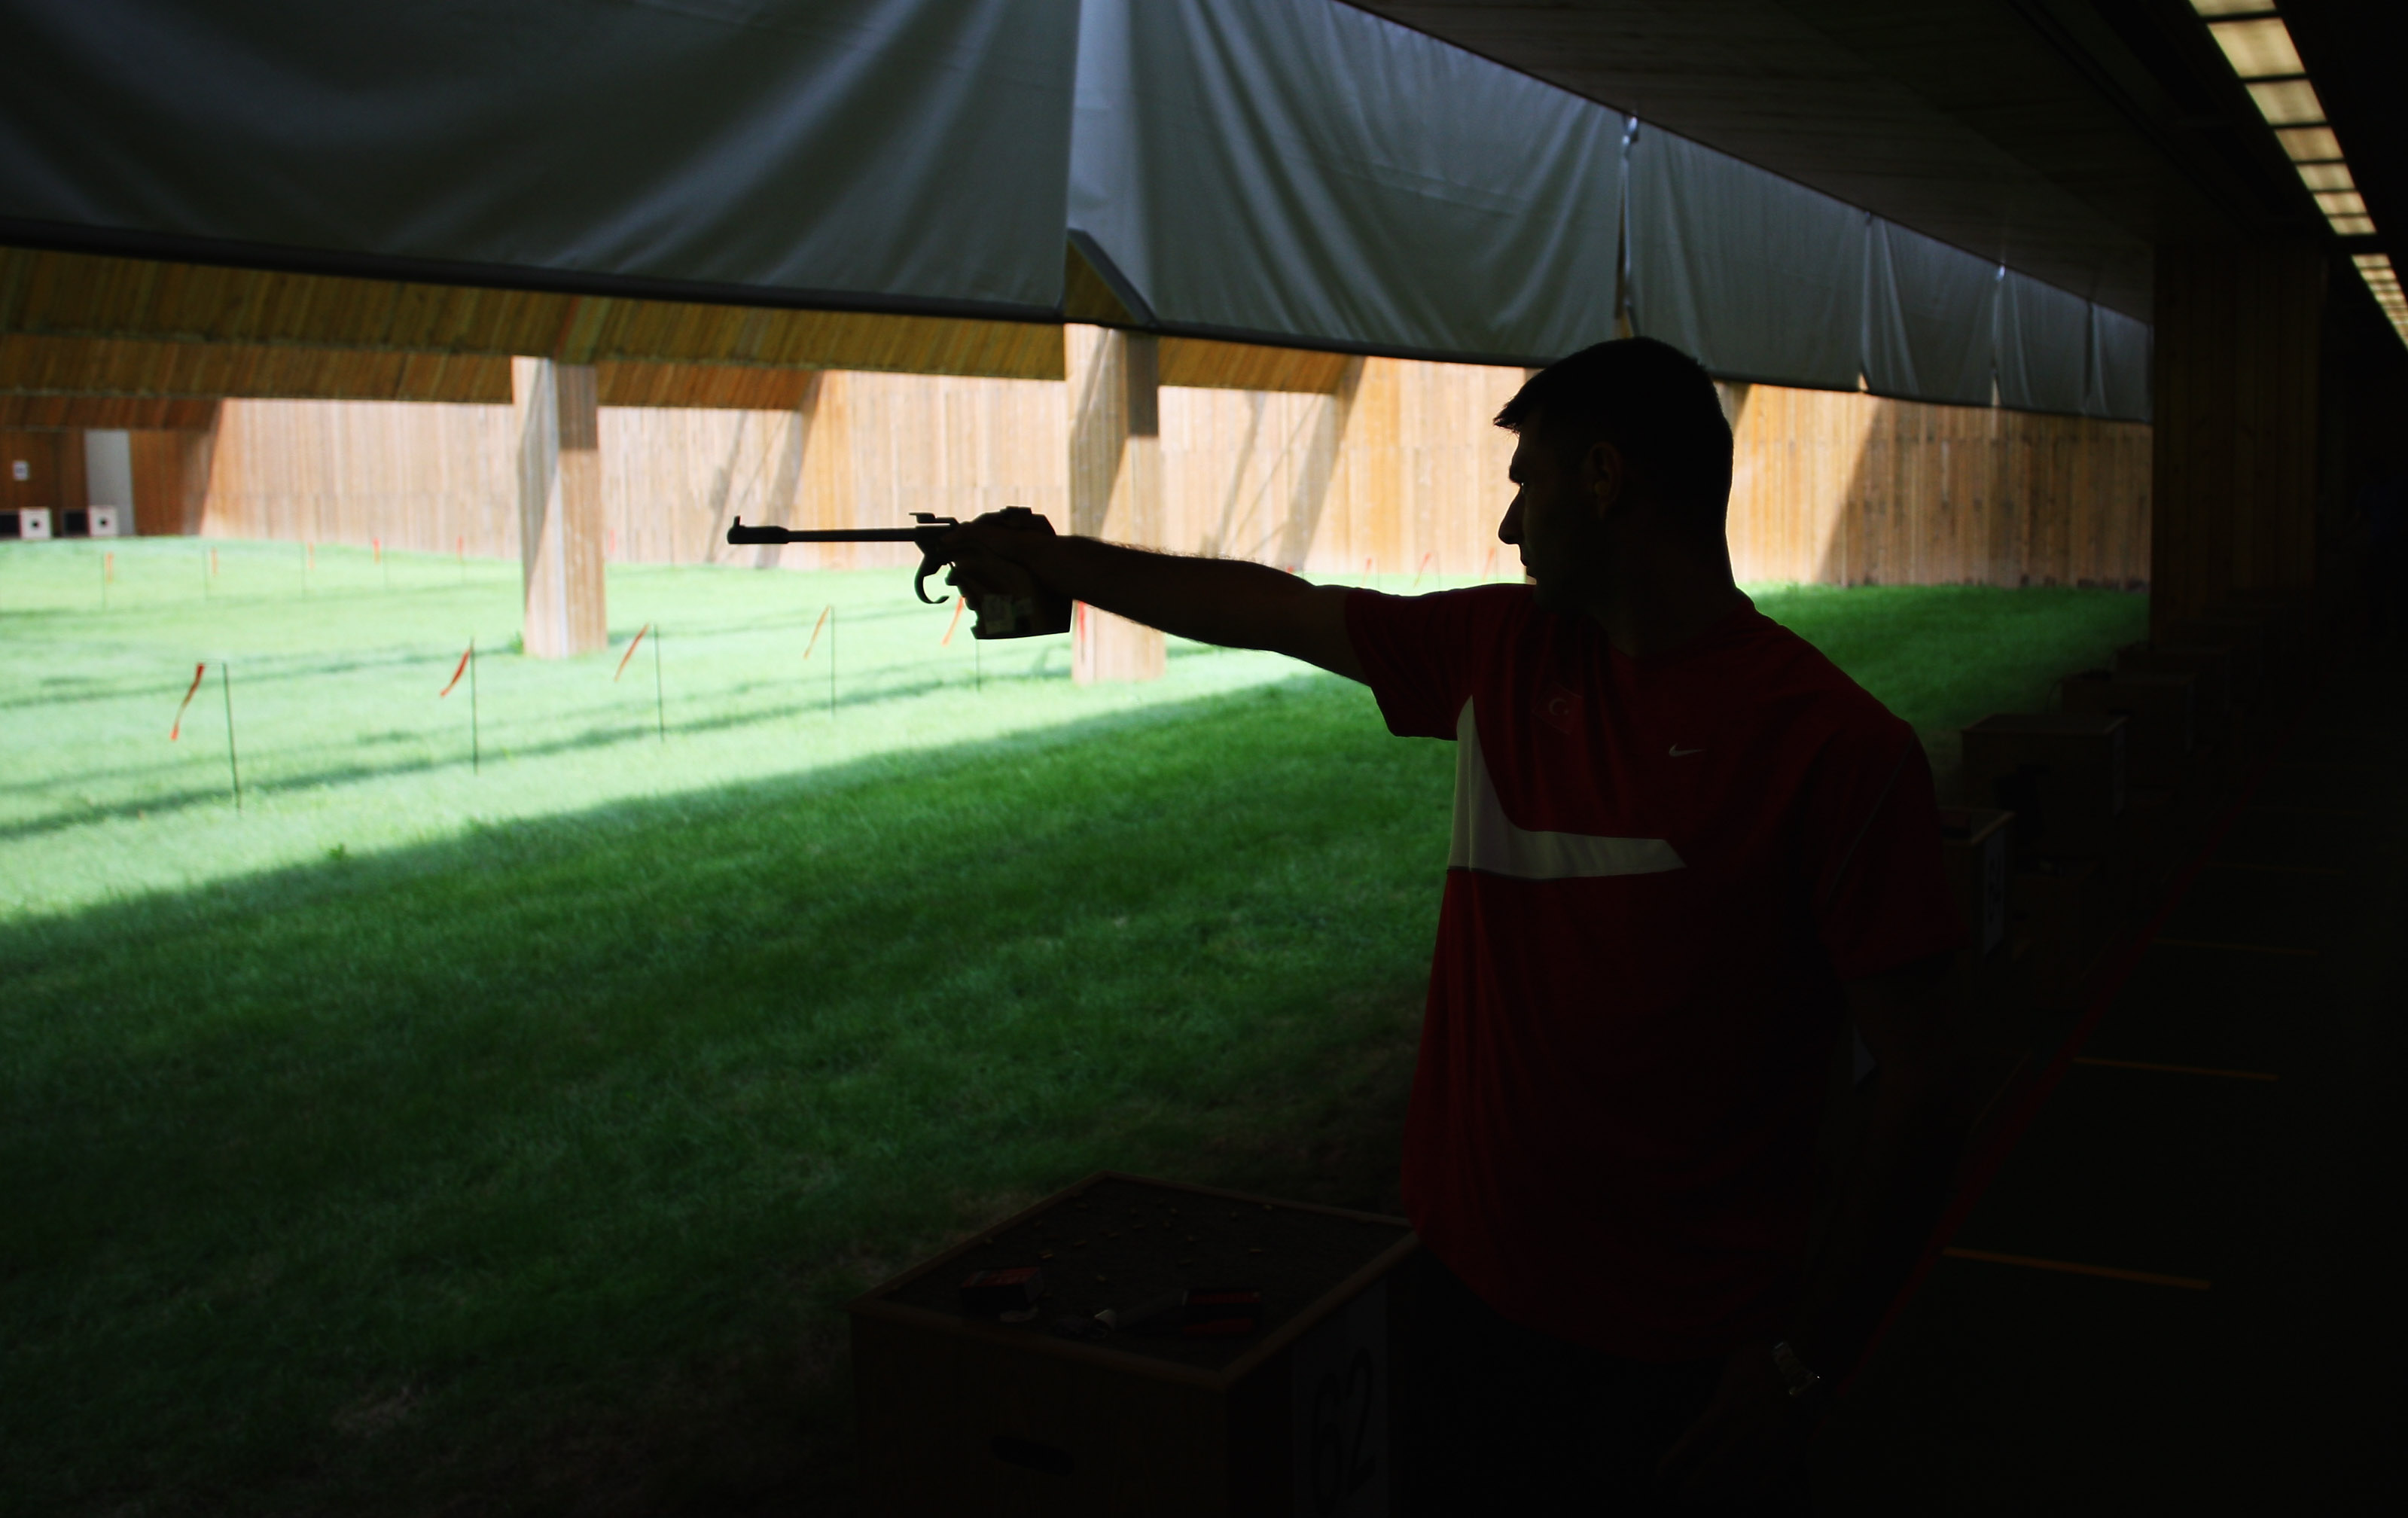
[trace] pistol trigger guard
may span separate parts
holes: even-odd
[[[932,557],[925,558],[915,576],[914,586],[915,594],[920,601],[932,606],[947,604],[952,597],[931,598],[925,594],[924,581],[930,575],[942,566],[942,561]]]

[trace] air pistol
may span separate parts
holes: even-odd
[[[730,523],[725,541],[732,545],[776,545],[793,543],[910,542],[921,551],[922,561],[914,579],[914,592],[924,604],[942,605],[947,598],[932,598],[925,594],[924,581],[952,560],[939,544],[959,524],[957,519],[914,511],[912,527],[835,530],[795,530],[767,526],[746,526],[738,517]],[[994,593],[965,596],[974,613],[973,637],[982,639],[1018,637],[1065,632],[1070,627],[1071,607],[1068,598],[1040,592],[1026,595]],[[1012,507],[997,514],[998,523],[1014,530],[1053,532],[1051,522],[1024,507]]]

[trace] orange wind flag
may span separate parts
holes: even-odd
[[[205,675],[207,665],[203,662],[196,665],[195,673],[183,699],[179,704],[174,723],[171,727],[170,741],[177,741],[179,736],[181,718],[194,697]]]
[[[438,699],[448,696],[451,692],[461,680],[473,653],[473,642],[469,649],[464,652],[450,680],[438,694]]]
[[[651,623],[647,623],[638,632],[629,645],[613,677],[616,682],[646,634],[650,631]]]

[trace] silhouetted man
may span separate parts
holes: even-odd
[[[1943,878],[1930,774],[1914,733],[1811,647],[1758,612],[1734,584],[1723,532],[1733,442],[1710,378],[1665,344],[1633,338],[1586,349],[1533,377],[1497,419],[1519,436],[1510,477],[1519,488],[1498,528],[1535,581],[1405,597],[1312,584],[1271,568],[971,524],[961,532],[957,583],[1025,593],[1027,580],[1183,637],[1283,652],[1369,685],[1393,733],[1457,743],[1453,841],[1404,1147],[1404,1200],[1440,1283],[1422,1313],[1418,1408],[1400,1436],[1420,1467],[1410,1491],[1435,1512],[1646,1511],[1703,1501],[1731,1511],[1804,1511],[1803,1448],[1830,1384],[1850,1371],[1931,1223],[1961,1136],[1958,1068],[1942,975],[1963,931]],[[1806,1259],[1816,1137],[1847,1020],[1879,1064],[1871,1107],[1818,1260]]]

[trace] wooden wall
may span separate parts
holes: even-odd
[[[0,394],[0,429],[208,430],[214,427],[218,403],[215,399],[157,398],[75,395],[33,395]]]
[[[145,536],[188,535],[199,530],[213,441],[212,431],[191,427],[175,429],[129,429],[135,517],[122,530]],[[79,428],[0,430],[0,509],[40,508],[59,511],[84,508],[88,502],[83,430]],[[12,465],[21,458],[28,464],[29,480],[16,482]],[[203,408],[203,416],[214,416],[212,405]]]
[[[819,375],[796,408],[781,411],[603,407],[600,424],[607,556],[618,562],[780,564],[796,567],[849,567],[917,562],[907,544],[731,549],[723,539],[731,519],[798,527],[908,525],[913,510],[965,517],[1015,503],[1062,516],[1067,463],[1060,382],[836,371]],[[200,530],[214,536],[295,538],[366,545],[374,537],[397,549],[509,557],[519,553],[513,437],[509,406],[234,400],[223,404]]]
[[[2148,578],[2150,429],[2138,425],[1756,386],[1727,391],[1739,441],[1729,526],[1735,569],[1744,580],[2133,584]],[[837,567],[913,563],[908,546],[730,549],[721,539],[732,518],[794,526],[907,525],[913,510],[957,516],[1024,504],[1068,527],[1067,398],[1060,381],[836,371],[816,375],[786,409],[603,408],[601,433],[609,556],[622,562],[732,562]],[[1159,403],[1165,543],[1175,551],[1246,557],[1323,577],[1514,578],[1518,561],[1495,539],[1513,439],[1488,421],[1525,378],[1518,369],[1349,358],[1330,392],[1165,387]],[[518,553],[508,407],[228,400],[217,434],[201,529],[215,534],[342,541],[507,556]]]
[[[1925,583],[2137,585],[2148,580],[2150,553],[2151,430],[2146,424],[1905,402],[1856,394],[1735,385],[1723,387],[1735,435],[1734,483],[1727,528],[1739,579],[1838,584]]]
[[[83,455],[80,433],[54,431],[0,430],[0,510],[61,509],[85,506]],[[27,480],[16,480],[17,465],[25,465]]]
[[[1168,541],[1177,551],[1247,557],[1327,578],[1359,578],[1367,573],[1466,577],[1488,573],[1517,577],[1516,559],[1495,537],[1496,525],[1512,495],[1505,475],[1515,441],[1489,420],[1525,380],[1521,369],[1373,359],[1349,360],[1333,394],[1186,389],[1166,390],[1162,411]]]
[[[2207,609],[2235,589],[2306,589],[2315,579],[2320,355],[2327,265],[2315,244],[2242,243],[2160,247],[2157,254],[2155,376],[2158,500],[2156,523],[2153,623],[2159,630]]]
[[[221,409],[200,530],[208,536],[292,539],[367,546],[376,537],[397,549],[511,557],[519,554],[515,440],[509,405],[349,401],[225,401]]]
[[[0,390],[26,395],[376,399],[509,404],[513,355],[602,365],[605,403],[704,406],[788,405],[798,369],[824,368],[1059,380],[1064,372],[1062,327],[1051,322],[775,308],[499,289],[210,265],[0,246]]]
[[[188,536],[199,533],[203,523],[216,438],[215,428],[205,430],[135,430],[129,436],[135,501],[133,531],[141,536]]]

